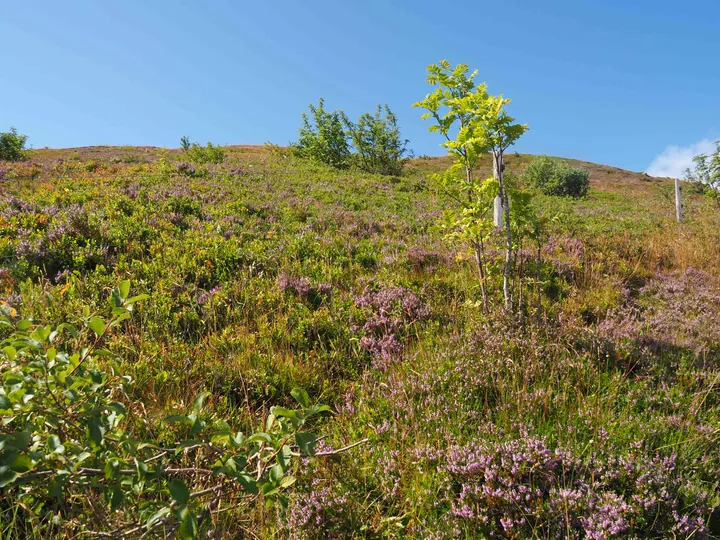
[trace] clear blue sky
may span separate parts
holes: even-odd
[[[125,0],[121,2],[35,0],[26,2],[4,2],[0,11],[0,34],[3,44],[0,60],[0,131],[12,125],[30,136],[33,147],[64,147],[107,144],[178,146],[182,134],[196,141],[229,144],[274,142],[281,145],[295,139],[302,111],[322,95],[330,108],[342,108],[353,117],[381,103],[389,104],[416,154],[440,154],[438,135],[429,134],[419,112],[410,105],[428,93],[424,67],[443,58],[479,69],[478,81],[488,82],[490,93],[502,93],[514,100],[509,111],[532,128],[516,146],[517,151],[573,157],[642,171],[671,144],[683,150],[704,140],[720,138],[720,0],[536,0],[449,2],[370,0],[361,2],[276,0],[271,2]]]

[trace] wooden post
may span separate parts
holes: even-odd
[[[682,222],[683,220],[682,200],[680,184],[680,181],[677,177],[675,180],[675,191],[676,213],[676,217],[678,222]]]

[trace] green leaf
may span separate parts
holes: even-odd
[[[150,527],[154,523],[159,520],[166,517],[170,514],[171,510],[169,507],[163,507],[150,516],[146,522],[146,527]]]
[[[161,425],[179,423],[188,425],[192,425],[193,421],[187,416],[174,414],[176,415],[170,415],[166,417],[161,421]]]
[[[271,412],[275,417],[279,417],[294,418],[297,416],[297,411],[278,406],[273,406]]]
[[[23,319],[25,320],[18,321],[17,325],[16,323],[16,328],[21,331],[25,331],[29,329],[31,326],[31,322],[28,320]]]
[[[11,410],[12,408],[12,404],[8,397],[4,394],[0,394],[0,410]]]
[[[294,476],[284,476],[279,484],[280,488],[284,489],[289,487],[293,485],[296,481],[296,477]]]
[[[242,473],[236,477],[241,484],[244,490],[250,494],[254,495],[258,493],[258,489],[257,484],[254,478],[247,474]]]
[[[62,454],[65,452],[65,448],[62,444],[58,436],[56,435],[51,435],[48,439],[48,447],[52,453]]]
[[[87,432],[88,436],[93,443],[97,446],[101,445],[104,438],[105,430],[100,421],[98,417],[93,417],[88,420],[87,425]]]
[[[304,408],[309,408],[309,396],[307,392],[303,389],[299,388],[295,388],[291,390],[292,397]]]
[[[125,299],[128,297],[130,290],[130,280],[123,280],[119,285],[118,289],[120,297],[120,298]]]
[[[183,481],[173,478],[168,484],[168,488],[170,492],[171,496],[176,503],[180,505],[184,505],[188,502],[190,494],[189,490]]]
[[[110,487],[110,500],[111,510],[114,511],[121,507],[124,497],[123,493],[120,487],[116,484]]]
[[[197,528],[198,526],[197,520],[195,516],[192,512],[187,512],[184,517],[181,523],[179,530],[180,537],[184,540],[191,540],[197,538],[198,530]]]
[[[18,474],[7,467],[0,467],[0,488],[4,487],[12,483],[18,476]]]
[[[204,402],[206,398],[212,395],[210,392],[201,392],[195,399],[192,404],[190,409],[191,413],[198,415],[202,412]]]
[[[296,441],[300,450],[306,454],[310,455],[314,455],[314,448],[317,442],[317,438],[314,434],[306,432],[296,432],[295,437]]]
[[[28,456],[24,454],[18,454],[13,461],[10,467],[14,471],[20,473],[26,472],[32,469],[33,463],[32,459]]]
[[[17,352],[15,348],[11,346],[8,345],[3,348],[3,350],[8,358],[8,359],[12,361],[16,356]]]
[[[277,483],[283,478],[284,474],[284,470],[280,464],[276,464],[271,468],[269,473],[269,477],[272,482]]]
[[[105,324],[103,320],[99,317],[93,315],[88,322],[89,327],[98,337],[102,335],[105,330]]]
[[[251,442],[262,441],[269,443],[273,442],[272,441],[272,437],[269,434],[261,432],[258,432],[247,438],[246,442],[251,443]]]

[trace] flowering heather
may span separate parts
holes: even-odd
[[[717,362],[720,358],[720,295],[720,283],[717,278],[699,270],[690,268],[682,272],[659,274],[642,288],[637,299],[631,300],[624,306],[611,313],[598,327],[598,332],[619,344],[630,345],[632,349],[646,356],[681,349],[691,351],[696,357]]]
[[[581,267],[585,254],[585,247],[581,239],[564,237],[550,236],[548,240],[542,248],[542,254],[543,258],[551,263],[559,275],[569,281],[573,281]],[[528,258],[532,258],[534,253],[528,253]]]
[[[352,499],[350,494],[341,487],[318,479],[313,481],[310,492],[298,494],[289,508],[287,520],[285,526],[290,538],[294,540],[301,540],[327,538],[354,538],[353,514],[357,505]]]
[[[331,284],[325,283],[312,284],[308,278],[304,277],[298,278],[282,273],[278,278],[278,287],[282,293],[291,293],[296,295],[316,309],[321,305],[330,301],[333,288]]]
[[[362,294],[355,297],[355,306],[363,309],[368,314],[363,323],[353,326],[353,331],[361,335],[360,346],[373,357],[376,367],[386,366],[400,355],[404,349],[404,344],[414,323],[426,321],[430,316],[430,310],[420,299],[414,291],[400,287],[381,288],[375,291],[367,285]]]
[[[436,269],[440,261],[441,257],[439,252],[424,249],[420,247],[413,246],[408,249],[405,255],[409,266],[414,270],[419,271],[426,271],[431,272]]]
[[[439,534],[438,539],[470,535],[474,537],[533,537],[535,531],[542,531],[545,538],[581,538],[604,539],[621,536],[654,537],[672,529],[680,538],[705,538],[708,533],[704,519],[708,514],[707,504],[709,491],[690,487],[688,480],[676,469],[672,456],[664,458],[632,453],[619,457],[597,454],[584,459],[559,448],[552,449],[542,438],[527,436],[521,439],[509,439],[493,442],[483,439],[437,451],[430,449],[414,453],[425,468],[435,467],[442,477],[441,498],[443,502],[435,524],[425,524],[437,530],[447,529],[447,535]]]
[[[191,164],[187,162],[176,162],[175,166],[178,173],[188,176],[192,176],[196,173],[195,167]]]

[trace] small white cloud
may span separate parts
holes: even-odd
[[[715,149],[715,145],[713,141],[709,139],[704,139],[696,143],[686,147],[674,145],[670,145],[660,154],[654,159],[645,172],[651,176],[659,177],[682,178],[686,169],[693,169],[693,157],[699,154],[709,154],[713,153]]]

